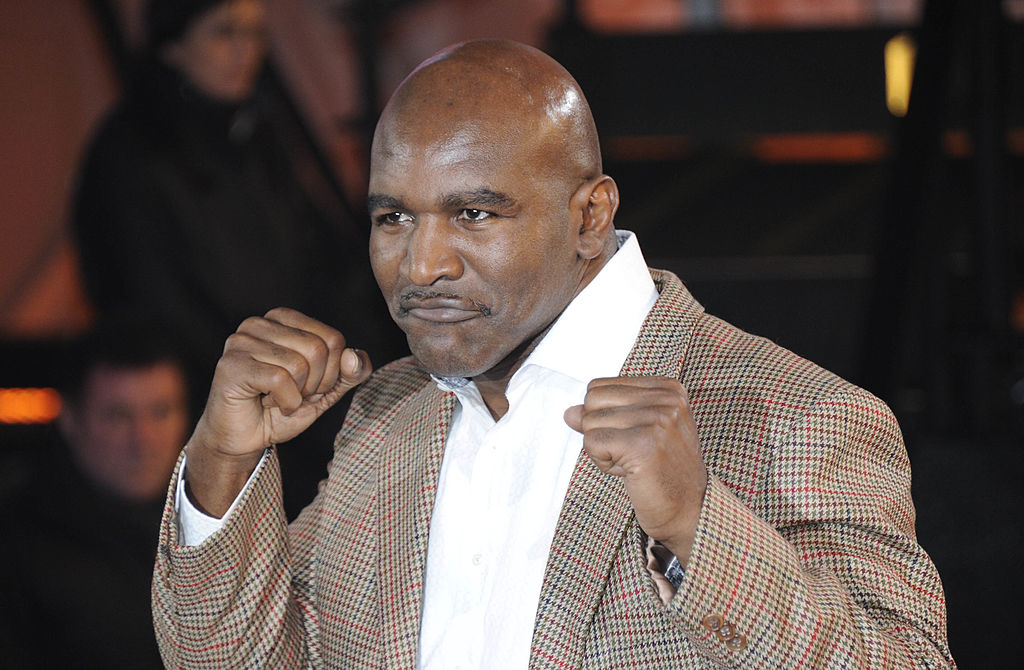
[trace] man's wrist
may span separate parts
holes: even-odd
[[[201,544],[207,539],[222,528],[240,501],[245,492],[252,484],[268,455],[266,449],[262,455],[259,463],[247,481],[245,486],[233,502],[223,517],[219,518],[208,515],[197,508],[185,491],[188,468],[188,458],[187,454],[182,458],[181,469],[176,489],[174,506],[178,522],[178,544],[188,546],[195,546]]]
[[[190,443],[186,448],[189,465],[184,474],[185,479],[184,484],[185,493],[192,505],[205,514],[217,518],[223,517],[245,485],[262,458],[263,451],[240,455],[223,454],[197,443]]]
[[[669,549],[677,560],[680,571],[685,570],[688,563],[695,539],[697,529],[707,490],[707,480],[705,474],[705,481],[701,491],[687,507],[680,521],[678,530],[669,537],[659,540],[662,545]]]

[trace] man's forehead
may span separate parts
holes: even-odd
[[[440,109],[419,108],[407,111],[397,110],[388,115],[377,129],[373,148],[375,154],[393,159],[407,159],[429,154],[444,155],[462,151],[480,152],[490,147],[497,148],[514,144],[528,135],[536,125],[526,114],[503,108],[491,109],[485,103],[455,110],[445,106]]]
[[[86,380],[91,395],[103,394],[136,393],[143,395],[159,392],[170,386],[176,391],[184,388],[184,375],[173,362],[157,362],[150,365],[136,366],[125,366],[105,364],[99,364],[91,370]]]
[[[448,192],[491,186],[510,170],[522,170],[524,165],[536,163],[536,150],[528,139],[512,128],[491,128],[483,124],[474,123],[439,129],[434,135],[427,132],[404,132],[388,133],[374,144],[370,175],[371,190],[377,191],[413,181],[431,184]]]

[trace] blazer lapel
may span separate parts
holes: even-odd
[[[377,513],[378,547],[378,582],[381,594],[383,628],[382,632],[385,666],[389,668],[414,668],[417,661],[420,617],[430,522],[445,443],[449,430],[455,398],[453,393],[442,393],[431,383],[411,401],[405,415],[394,420],[395,434],[389,436],[381,455]]]
[[[603,473],[581,452],[563,504],[548,560],[538,608],[531,653],[531,667],[579,666],[590,628],[608,581],[616,555],[621,551],[636,550],[639,565],[645,561],[641,547],[631,547],[626,539],[635,537],[632,507],[621,479]],[[693,324],[703,310],[673,274],[652,270],[652,276],[661,295],[648,315],[636,342],[621,371],[620,376],[667,376],[679,378]]]

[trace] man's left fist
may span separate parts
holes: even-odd
[[[684,569],[688,560],[707,483],[707,473],[702,459],[697,431],[685,389],[678,380],[664,377],[618,377],[591,380],[583,405],[572,406],[564,413],[566,424],[584,435],[584,447],[593,461],[603,472],[623,478],[639,525],[650,536],[672,551]]]

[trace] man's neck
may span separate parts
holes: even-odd
[[[509,405],[506,393],[511,379],[550,329],[554,320],[539,333],[519,346],[501,362],[487,371],[472,378],[480,393],[484,403],[495,421],[500,420],[508,411]]]
[[[484,403],[495,421],[499,421],[508,411],[509,405],[506,393],[507,386],[507,382],[497,382],[493,381],[483,382],[475,380]]]
[[[503,360],[489,370],[472,378],[478,389],[484,402],[495,421],[500,420],[508,411],[509,405],[506,393],[508,385],[513,376],[548,332],[561,315],[561,311],[543,330],[521,344]],[[596,258],[582,261],[582,271],[572,298],[570,304],[597,275],[615,253],[617,247],[613,233],[607,250]]]

